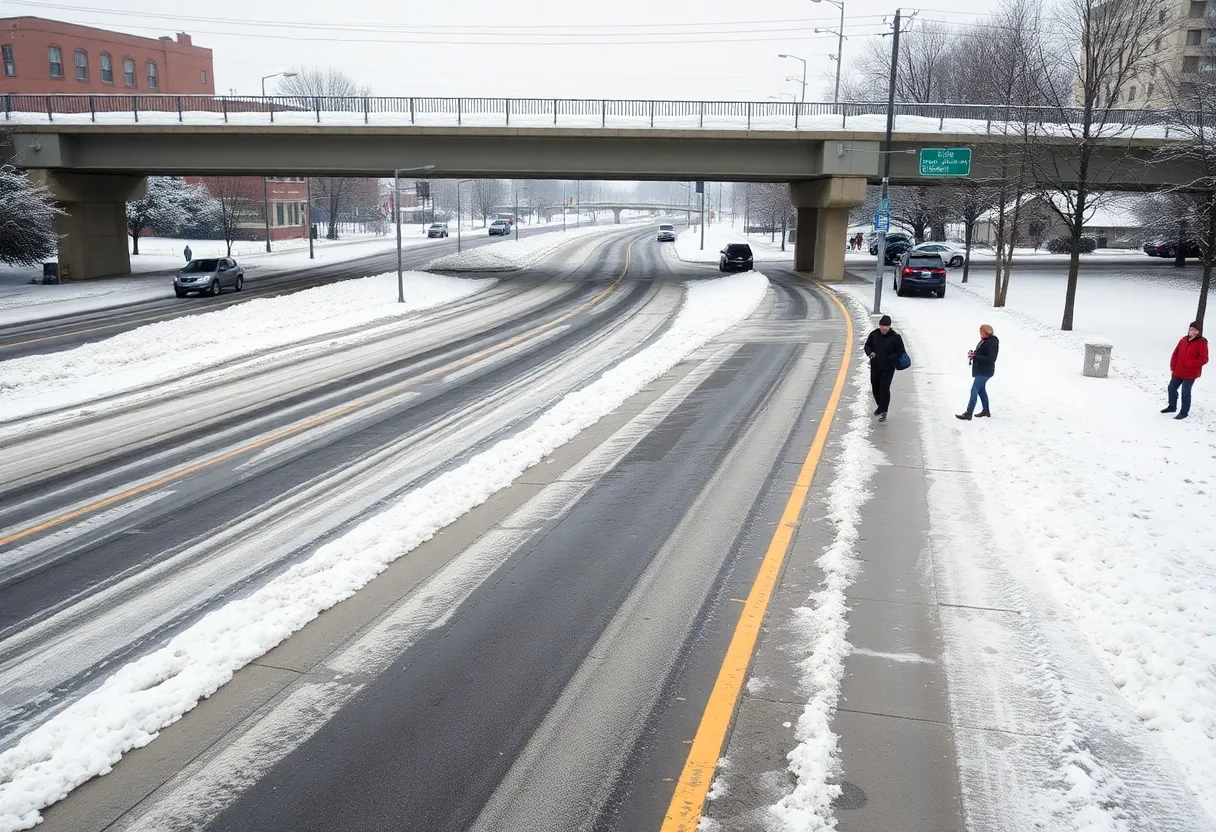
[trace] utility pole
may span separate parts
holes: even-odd
[[[271,252],[271,241],[270,218],[268,195],[268,177],[263,176],[264,192],[264,208],[265,230],[265,242],[266,252]]]
[[[576,181],[576,228],[581,227],[581,181]]]
[[[891,162],[895,96],[898,70],[898,53],[901,24],[901,12],[899,8],[895,11],[891,67],[889,84],[887,120],[883,154],[883,174],[881,188],[880,210],[883,205],[889,206],[889,185]],[[885,261],[887,229],[878,229],[877,257],[873,314],[880,314]],[[886,221],[889,226],[889,207]]]
[[[306,179],[306,231],[309,242],[309,259],[315,259],[314,248],[314,244],[312,232],[311,213],[311,176]]]

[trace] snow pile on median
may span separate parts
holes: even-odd
[[[0,396],[5,404],[0,420],[9,421],[81,404],[178,378],[237,359],[385,321],[458,300],[494,285],[493,279],[472,280],[413,271],[404,275],[406,303],[397,303],[396,272],[341,282],[278,297],[253,300],[210,313],[176,318],[144,326],[101,341],[62,352],[27,356],[0,363]],[[207,299],[182,303],[207,303]]]
[[[674,244],[674,252],[679,259],[686,262],[719,263],[721,250],[729,243],[746,243],[752,248],[754,262],[792,262],[794,254],[793,243],[786,243],[786,251],[781,251],[781,236],[779,232],[771,238],[768,234],[744,235],[732,225],[722,224],[709,224],[705,230],[704,246],[702,250],[700,228],[695,226],[680,232]]]
[[[759,305],[769,285],[763,274],[753,272],[687,285],[685,301],[671,327],[656,342],[612,368],[591,384],[566,396],[528,427],[405,496],[399,503],[329,543],[246,598],[239,599],[210,614],[153,653],[126,665],[95,690],[23,738],[18,745],[0,755],[0,830],[28,829],[41,821],[39,810],[57,801],[91,777],[107,773],[125,752],[149,744],[161,731],[232,678],[237,670],[271,649],[327,609],[352,595],[391,564],[500,490],[553,451],[608,414],[712,338],[747,318]]]
[[[470,272],[497,272],[518,270],[529,266],[567,244],[591,236],[622,230],[623,226],[568,227],[565,231],[528,236],[516,241],[514,236],[496,243],[481,246],[441,257],[429,263],[426,268],[433,271]]]

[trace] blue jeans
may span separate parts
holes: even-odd
[[[982,404],[982,411],[989,411],[989,401],[986,389],[986,385],[990,378],[989,376],[974,376],[969,401],[966,412],[971,414],[974,410],[978,398]]]
[[[1188,414],[1191,402],[1191,391],[1195,380],[1188,379],[1184,380],[1177,377],[1172,377],[1168,386],[1169,408],[1173,409],[1177,407],[1179,389],[1181,389],[1181,408],[1179,414],[1184,416]]]

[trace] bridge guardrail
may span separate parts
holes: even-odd
[[[3,101],[5,120],[68,119],[107,123],[163,121],[225,123],[443,124],[493,126],[655,127],[733,129],[820,129],[847,128],[872,129],[877,125],[859,125],[857,118],[886,117],[886,102],[770,102],[601,99],[371,96],[363,97],[304,96],[232,96],[148,94],[4,94]],[[895,116],[936,120],[938,130],[946,130],[948,121],[962,132],[1008,132],[1011,124],[1059,125],[1080,123],[1081,110],[1063,111],[1057,108],[975,104],[896,103]],[[1181,121],[1180,114],[1169,110],[1128,109],[1111,112],[1107,124],[1122,127],[1164,127],[1167,137],[1170,126]]]

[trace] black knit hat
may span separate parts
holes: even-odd
[[[1203,328],[1199,322],[1195,321],[1190,324],[1190,328],[1194,328],[1202,335]]]
[[[893,323],[889,315],[883,315],[879,321],[879,326],[889,326]]]

